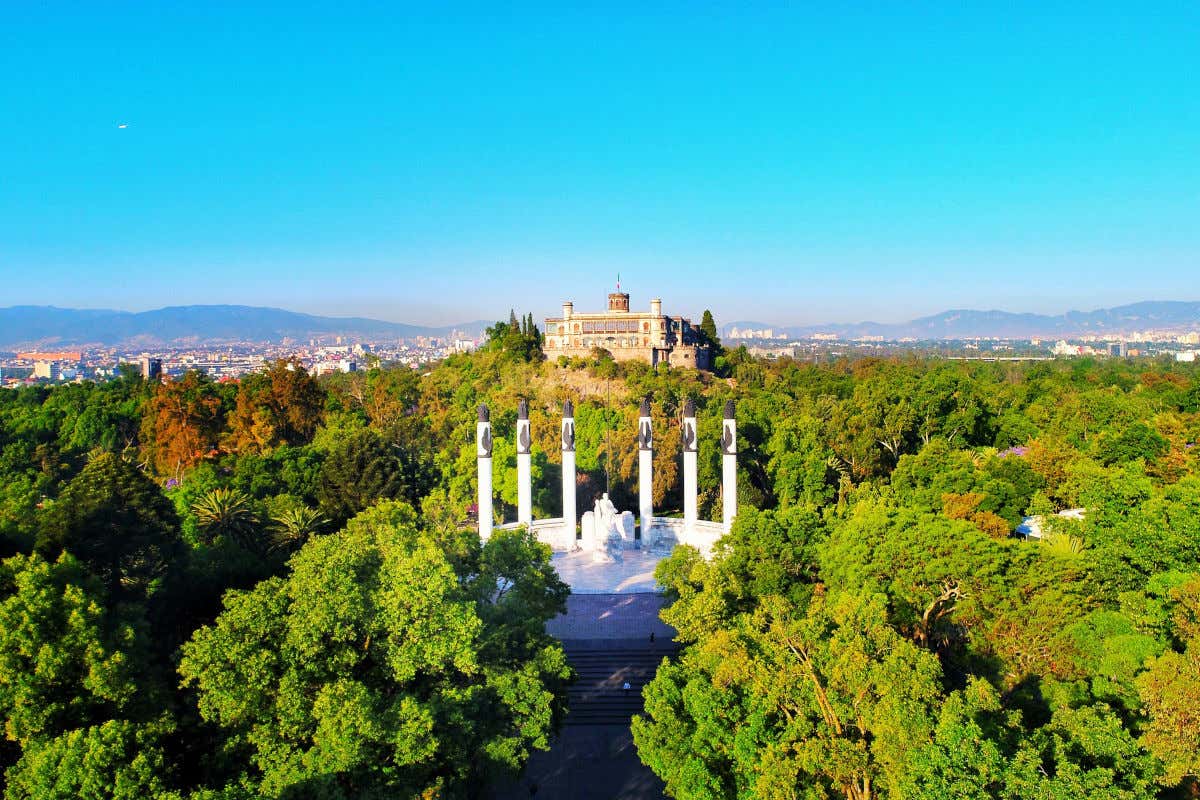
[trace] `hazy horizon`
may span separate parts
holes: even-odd
[[[1058,316],[1073,312],[1089,312],[1146,302],[1200,302],[1189,298],[1165,300],[1158,298],[1140,298],[1117,303],[1112,306],[1074,307],[1045,312],[979,306],[971,307],[942,308],[928,313],[896,318],[810,319],[781,320],[750,316],[732,316],[723,314],[719,305],[709,305],[696,309],[671,309],[664,301],[664,313],[689,317],[698,323],[703,310],[711,310],[718,325],[722,327],[741,322],[753,322],[778,327],[797,327],[867,323],[891,324],[908,322],[924,317],[952,311],[999,312],[1018,314],[1030,313]],[[266,308],[332,318],[361,318],[386,322],[438,328],[506,319],[510,310],[522,315],[532,312],[539,325],[545,317],[555,317],[561,315],[561,304],[542,310],[525,307],[513,307],[476,317],[448,318],[443,321],[413,317],[378,316],[361,313],[324,313],[289,307],[240,303],[204,303],[178,302],[160,306],[116,308],[112,307],[76,307],[45,303],[15,303],[0,309],[23,306],[50,307],[67,310],[141,313],[171,307],[202,306],[246,306]],[[603,299],[591,304],[574,300],[575,311],[584,313],[603,310]],[[631,296],[631,306],[637,311],[649,305],[649,295],[641,305]]]

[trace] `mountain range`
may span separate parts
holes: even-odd
[[[869,322],[795,326],[783,326],[751,321],[732,322],[722,327],[722,334],[727,335],[732,328],[773,329],[775,333],[799,338],[818,333],[836,334],[844,338],[879,336],[889,339],[915,338],[927,340],[985,338],[1059,338],[1088,335],[1118,335],[1147,330],[1184,332],[1200,329],[1200,301],[1147,301],[1112,308],[1089,311],[1072,311],[1059,315],[1047,315],[989,310],[952,310],[900,323],[883,323]]]
[[[338,335],[371,341],[447,335],[455,330],[476,337],[491,321],[475,321],[440,328],[354,317],[324,317],[265,307],[230,305],[190,305],[139,312],[93,309],[70,309],[47,306],[14,306],[0,309],[0,348],[13,349],[112,346],[144,347],[235,342],[269,343]],[[1119,335],[1142,330],[1173,331],[1200,330],[1200,301],[1148,301],[1107,309],[1051,315],[998,311],[952,310],[902,323],[839,323],[820,325],[782,326],[753,321],[737,321],[721,327],[725,337],[732,328],[769,328],[792,337],[805,337],[820,332],[847,338],[880,336],[886,339],[1057,338],[1086,335]]]
[[[267,343],[342,335],[365,340],[402,339],[423,336],[445,336],[455,329],[473,337],[492,322],[477,321],[444,327],[429,327],[354,317],[324,317],[271,308],[233,305],[193,305],[169,307],[141,312],[92,309],[69,309],[50,306],[14,306],[0,309],[0,348],[13,349],[30,348],[106,346],[152,346],[236,342]]]

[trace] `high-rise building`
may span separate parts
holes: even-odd
[[[148,381],[161,379],[162,374],[162,363],[161,359],[149,357],[142,357],[140,361],[142,378]]]
[[[45,360],[39,360],[34,365],[32,374],[34,378],[46,380],[58,380],[62,377],[60,365],[57,361]]]

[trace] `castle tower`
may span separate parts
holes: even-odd
[[[608,312],[629,312],[629,304],[630,294],[617,291],[608,295]]]

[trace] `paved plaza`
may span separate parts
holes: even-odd
[[[656,642],[668,642],[673,639],[674,630],[659,619],[658,613],[663,603],[662,597],[656,594],[643,593],[639,594],[573,594],[567,598],[567,613],[550,620],[546,625],[547,632],[563,641],[629,640],[638,642],[649,641],[650,634],[654,633]]]
[[[646,550],[625,550],[620,561],[595,562],[591,552],[577,550],[566,553],[554,553],[552,563],[559,575],[571,588],[573,594],[601,594],[654,592],[658,590],[654,577],[655,566],[665,557]]]

